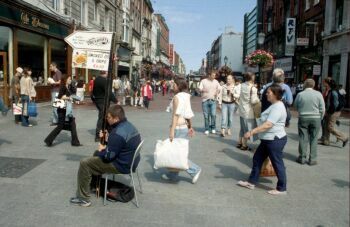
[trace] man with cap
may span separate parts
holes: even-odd
[[[23,71],[23,70],[21,67],[17,67],[14,75],[11,80],[11,84],[10,96],[12,99],[13,103],[18,103],[20,99],[20,81]],[[21,123],[21,115],[15,115],[15,122],[17,125],[20,121]]]

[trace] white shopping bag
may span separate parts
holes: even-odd
[[[188,139],[178,138],[174,138],[172,142],[171,143],[169,139],[167,139],[163,141],[159,140],[157,141],[155,150],[154,155],[154,167],[155,169],[162,168],[170,168],[183,170],[187,170],[189,167],[188,163],[189,141]]]

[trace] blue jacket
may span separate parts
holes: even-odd
[[[102,159],[103,162],[108,163],[112,163],[120,173],[126,174],[130,173],[130,169],[133,157],[136,150],[141,141],[141,137],[139,133],[135,127],[129,122],[125,118],[125,120],[119,122],[111,126],[112,128],[111,132],[109,133],[108,142],[106,149],[100,152],[99,152],[98,156]],[[136,168],[140,160],[140,154],[135,160],[133,172]]]

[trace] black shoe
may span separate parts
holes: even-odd
[[[52,146],[52,142],[44,141],[47,147],[51,147]]]
[[[313,165],[317,165],[317,161],[310,161],[309,160],[308,165],[313,166]]]
[[[302,165],[303,165],[307,162],[306,161],[299,157],[296,159],[296,162]]]
[[[345,142],[344,140],[342,145],[344,148],[347,144],[349,140],[350,139],[346,139]]]
[[[339,128],[340,122],[339,120],[336,120],[336,124]]]
[[[73,197],[75,198],[71,198],[70,201],[71,204],[78,205],[83,207],[87,207],[91,206],[91,202],[77,197]]]

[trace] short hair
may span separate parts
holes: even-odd
[[[57,67],[57,63],[55,62],[51,62],[50,66],[51,65],[55,67]]]
[[[28,72],[31,71],[32,71],[30,67],[24,67],[23,70],[23,74],[26,76],[28,76]]]
[[[244,75],[244,77],[245,81],[249,81],[253,80],[253,79],[255,75],[251,72],[246,72]]]
[[[187,91],[188,90],[188,86],[187,81],[183,78],[178,78],[180,77],[176,78],[174,82],[177,86],[179,92]]]
[[[279,84],[273,84],[267,88],[270,89],[271,92],[275,95],[277,100],[281,100],[283,95],[283,90]]]
[[[272,78],[273,82],[277,83],[281,83],[284,82],[285,78],[284,71],[280,68],[276,68],[276,70],[275,68],[273,72],[273,76]]]
[[[315,84],[315,81],[313,79],[309,78],[310,79],[306,79],[304,82],[304,88],[314,88]]]
[[[126,116],[125,118],[125,113],[123,107],[119,105],[115,104],[116,105],[111,105],[108,110],[107,113],[107,114],[109,113],[112,117],[113,118],[118,118],[120,122],[121,121],[125,120]]]

